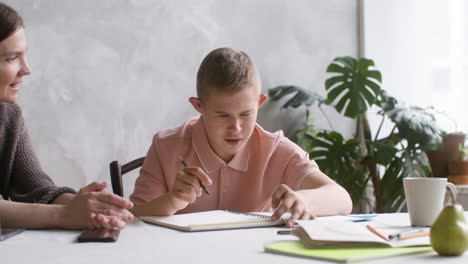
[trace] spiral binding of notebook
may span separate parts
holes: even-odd
[[[244,215],[249,216],[253,216],[265,219],[271,219],[271,217],[269,216],[256,213],[248,212],[244,212],[233,210],[226,209],[222,209],[222,211],[225,211],[230,213]]]

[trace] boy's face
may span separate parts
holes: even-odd
[[[217,155],[226,162],[229,162],[246,144],[251,136],[256,123],[258,108],[267,98],[266,94],[262,94],[255,88],[250,87],[243,89],[235,94],[213,91],[205,100],[201,101],[197,98],[191,97],[189,100],[197,111],[201,113],[210,145]]]

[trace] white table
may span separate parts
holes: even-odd
[[[116,243],[76,243],[75,240],[80,231],[44,230],[27,230],[22,233],[0,243],[0,259],[2,264],[25,263],[65,263],[69,264],[88,263],[133,263],[138,264],[149,263],[153,264],[166,263],[244,263],[331,263],[322,261],[264,253],[262,246],[266,243],[283,240],[292,240],[297,238],[290,235],[277,235],[276,231],[281,228],[262,228],[188,233],[148,224],[137,220],[125,227]],[[425,255],[415,256],[404,256],[370,261],[365,263],[455,263],[468,263],[468,251],[462,257],[440,257],[433,252]],[[409,221],[407,214],[384,214],[376,217],[376,221]]]

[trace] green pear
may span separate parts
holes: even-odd
[[[431,246],[439,255],[448,256],[455,256],[462,255],[468,248],[468,226],[465,220],[463,207],[459,204],[456,204],[452,199],[452,205],[445,206],[438,216],[431,228],[430,233]]]

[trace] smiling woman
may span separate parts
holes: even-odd
[[[31,71],[26,60],[26,52],[27,48],[26,44],[26,40],[23,27],[21,27],[9,37],[5,34],[9,32],[2,32],[2,36],[0,36],[0,101],[11,103],[16,103],[19,87],[22,81],[23,76],[31,74]]]
[[[13,8],[0,2],[0,195],[0,224],[4,227],[43,228],[123,228],[126,222],[131,221],[134,217],[126,210],[132,207],[132,203],[120,197],[103,191],[108,184],[104,182],[95,182],[83,188],[77,193],[72,189],[65,187],[57,187],[42,169],[31,145],[22,115],[20,107],[16,104],[20,85],[23,77],[31,72],[26,60],[27,45],[25,36],[23,20]]]

